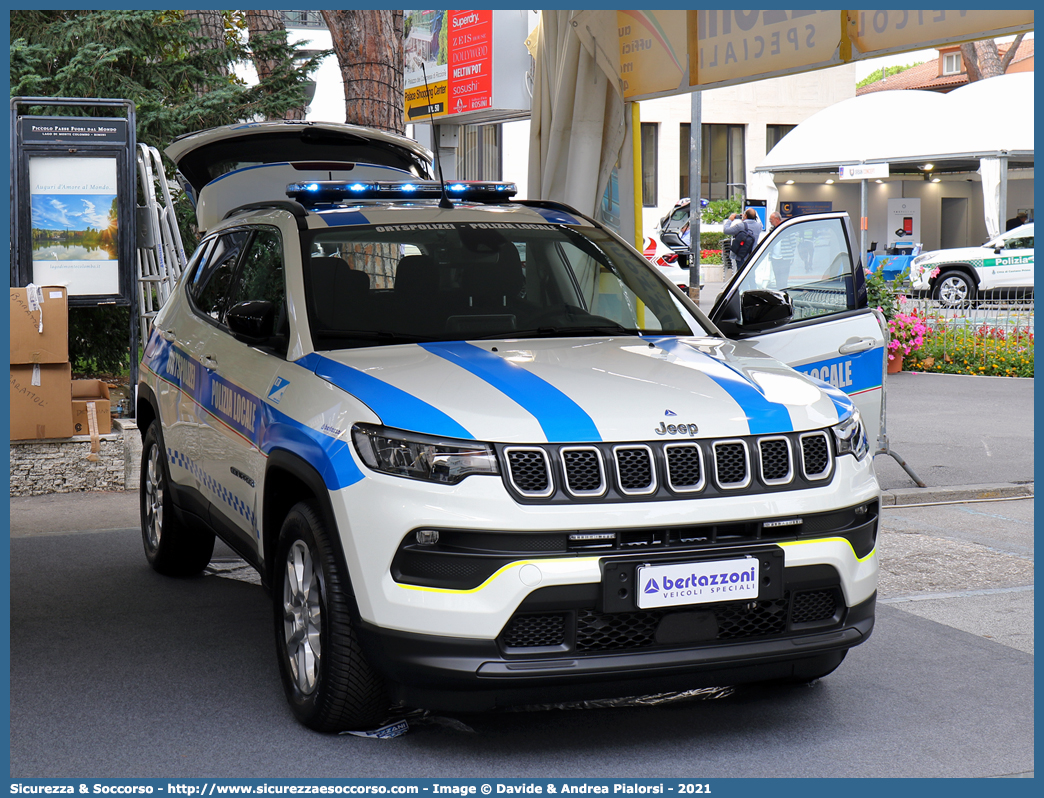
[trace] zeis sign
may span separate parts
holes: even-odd
[[[493,16],[492,10],[440,11],[415,11],[408,15],[409,30],[405,46],[405,113],[407,122],[422,122],[430,116],[443,117],[491,108],[493,104]]]

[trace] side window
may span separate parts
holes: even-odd
[[[1018,237],[1016,238],[1009,238],[1005,243],[1005,248],[1010,249],[1033,249],[1033,237]]]
[[[225,302],[240,255],[249,235],[249,231],[234,231],[217,238],[206,257],[202,259],[199,266],[193,275],[188,290],[195,306],[203,314],[216,322],[220,322],[225,308]]]
[[[285,289],[282,240],[277,230],[273,228],[261,228],[255,231],[255,236],[242,260],[242,266],[230,293],[229,308],[244,301],[261,300],[270,302],[277,308],[281,308],[285,300]]]
[[[756,289],[771,289],[787,292],[793,302],[795,320],[823,316],[848,310],[851,300],[852,265],[844,229],[840,219],[829,219],[793,225],[779,232],[768,246],[761,249],[743,277],[738,292]]]

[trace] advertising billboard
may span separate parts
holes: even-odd
[[[407,12],[405,51],[405,114],[407,123],[426,122],[430,117],[441,118],[493,108],[493,10],[430,10]]]

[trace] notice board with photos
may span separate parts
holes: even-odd
[[[66,285],[70,306],[132,305],[134,296],[134,265],[136,212],[134,106],[129,101],[15,97],[11,103],[13,157],[11,161],[12,211],[11,285]]]

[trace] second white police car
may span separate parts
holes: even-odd
[[[872,632],[876,596],[879,490],[871,465],[880,419],[884,350],[881,329],[867,302],[846,216],[833,214],[789,222],[770,236],[716,305],[714,322],[617,235],[572,209],[550,201],[512,201],[510,185],[428,182],[414,144],[379,134],[296,125],[277,128],[288,139],[355,137],[357,147],[345,158],[330,150],[296,164],[245,152],[258,126],[222,131],[171,148],[197,170],[187,181],[207,202],[206,234],[173,294],[157,316],[142,362],[136,413],[143,433],[142,530],[147,559],[162,574],[193,575],[207,566],[217,534],[257,569],[271,593],[277,656],[287,699],[300,722],[324,732],[373,726],[397,706],[472,710],[766,680],[809,680],[825,675]],[[816,239],[816,257],[781,290],[763,290],[757,276],[776,236],[790,229]],[[259,171],[303,177],[258,197]],[[203,169],[207,149],[242,161]],[[253,185],[245,207],[236,174]]]

